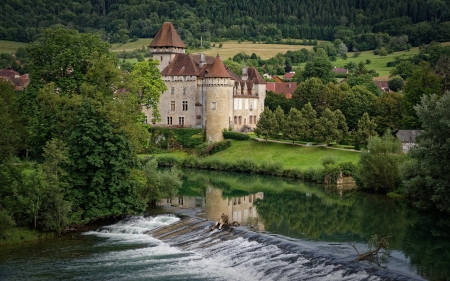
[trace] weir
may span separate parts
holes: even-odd
[[[170,225],[160,227],[147,231],[146,233],[161,241],[184,251],[196,253],[207,259],[211,259],[223,265],[252,276],[252,280],[424,280],[414,276],[409,276],[391,269],[385,269],[371,265],[366,262],[355,262],[356,254],[350,250],[351,246],[342,244],[325,244],[320,247],[308,245],[299,240],[263,233],[253,232],[244,227],[227,227],[222,230],[210,230],[214,222],[202,218],[183,216],[181,220]],[[332,248],[332,252],[326,251]]]

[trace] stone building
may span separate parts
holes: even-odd
[[[233,131],[249,131],[254,129],[260,114],[264,109],[264,101],[266,93],[266,82],[254,67],[244,68],[240,77],[225,67],[220,57],[207,56],[203,53],[195,54],[185,54],[186,47],[173,26],[171,22],[165,22],[149,46],[152,57],[160,62],[159,68],[162,78],[168,89],[160,97],[159,108],[161,116],[161,122],[155,122],[152,118],[152,111],[144,109],[147,118],[154,126],[175,127],[192,127],[205,128],[208,141],[219,141],[223,139],[222,131],[231,127]]]

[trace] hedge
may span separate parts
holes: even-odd
[[[239,132],[235,132],[225,131],[223,133],[223,137],[226,139],[243,140],[248,140],[250,137],[247,135]]]

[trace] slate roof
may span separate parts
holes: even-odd
[[[198,76],[200,73],[199,69],[197,65],[198,65],[194,60],[192,56],[188,54],[177,54],[174,58],[170,63],[161,73],[162,76]]]
[[[257,84],[265,84],[267,83],[265,80],[254,67],[250,67],[247,72],[248,76],[248,81],[250,81]]]
[[[165,22],[153,39],[149,46],[150,47],[172,47],[183,48],[185,49],[186,47],[175,29],[171,22]]]
[[[420,131],[418,130],[399,130],[396,134],[396,136],[400,139],[402,143],[410,143],[408,142],[414,143],[416,142],[416,138],[420,133]]]

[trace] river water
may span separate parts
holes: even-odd
[[[179,196],[161,204],[168,206],[177,205],[184,214],[194,214],[199,218],[192,218],[170,214],[130,217],[115,224],[84,233],[64,236],[58,239],[0,247],[0,280],[423,280],[448,280],[450,276],[450,243],[448,237],[449,223],[446,218],[419,213],[404,202],[380,196],[340,191],[336,189],[276,178],[234,174],[187,171],[184,178],[184,184]],[[383,265],[386,270],[367,262],[353,262],[356,256],[355,251],[347,242],[352,242],[361,253],[367,250],[367,242],[373,234],[390,236],[391,255]],[[223,213],[242,224],[239,228],[209,231],[214,221]]]

